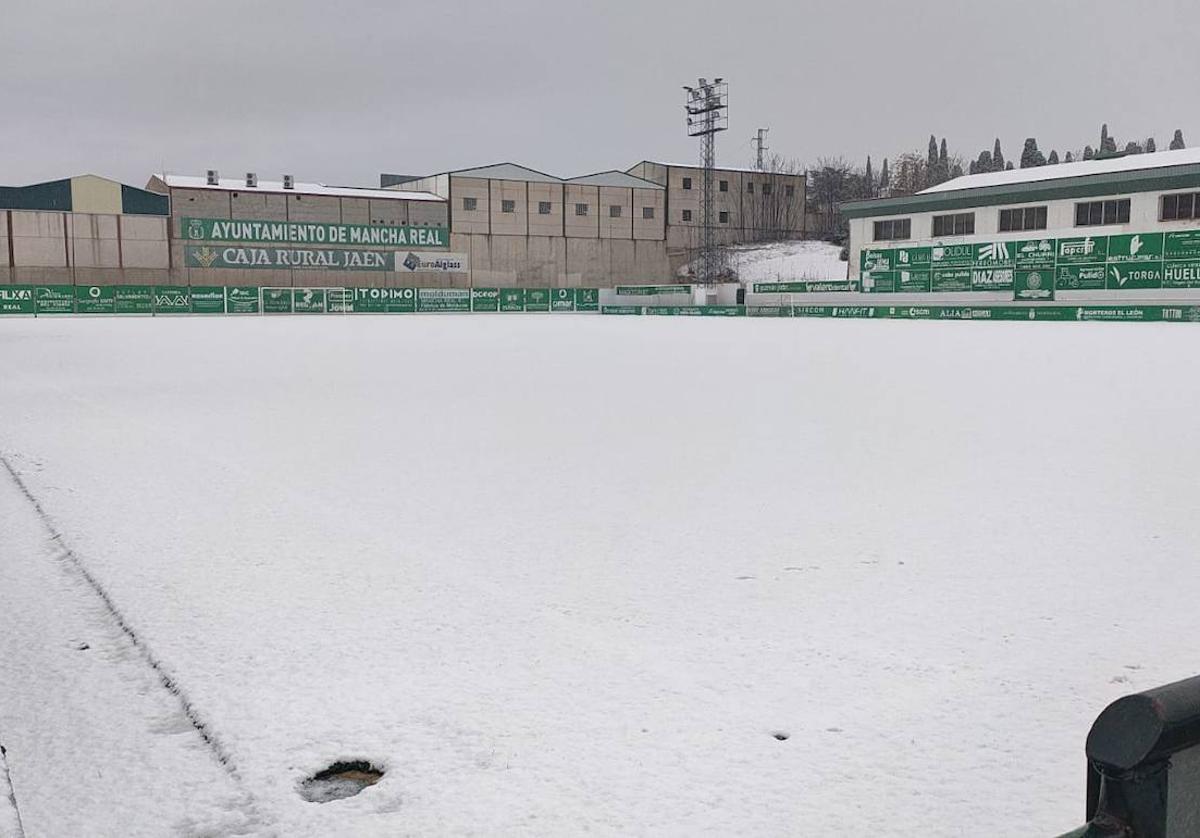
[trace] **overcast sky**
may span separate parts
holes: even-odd
[[[542,0],[392,2],[284,0],[0,0],[0,184],[15,185],[91,171],[141,186],[154,170],[199,174],[211,166],[232,177],[253,170],[266,180],[289,172],[304,180],[376,186],[380,171],[421,174],[511,160],[564,177],[629,166],[641,159],[693,162],[698,147],[684,135],[681,86],[702,75],[730,81],[730,130],[718,137],[718,163],[749,165],[755,128],[768,126],[771,151],[806,164],[834,154],[858,161],[926,147],[930,133],[947,136],[951,149],[973,158],[999,134],[1007,157],[1018,157],[1025,136],[1036,136],[1044,153],[1096,145],[1103,120],[1121,143],[1153,135],[1164,149],[1175,127],[1199,145],[1200,4],[1192,0],[941,0],[835,0],[831,2],[577,2]]]

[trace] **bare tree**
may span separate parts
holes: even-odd
[[[765,162],[761,173],[754,177],[760,188],[753,194],[743,194],[744,223],[757,241],[775,241],[800,237],[804,227],[804,168],[795,160],[786,159],[779,155],[771,155]]]
[[[919,152],[912,151],[899,155],[894,161],[889,192],[889,196],[902,196],[911,195],[923,190],[929,185],[929,172],[927,158]]]
[[[840,203],[855,196],[851,194],[855,167],[842,157],[824,157],[819,159],[809,173],[809,209],[816,219],[815,233],[823,238],[834,239],[845,234],[845,223],[840,214]]]

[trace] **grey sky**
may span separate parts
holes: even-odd
[[[947,136],[952,149],[971,157],[1000,134],[1007,157],[1018,157],[1024,137],[1035,134],[1044,153],[1095,144],[1103,120],[1121,142],[1153,135],[1163,149],[1178,126],[1191,144],[1200,142],[1195,86],[1200,73],[1200,5],[1191,0],[1058,2],[1054,0],[770,2],[458,2],[256,0],[3,0],[0,20],[0,184],[20,184],[91,171],[139,185],[156,169],[198,174],[213,166],[229,176],[247,172],[352,185],[377,185],[379,171],[421,174],[511,159],[564,177],[628,166],[643,158],[691,162],[697,149],[683,134],[681,85],[702,75],[730,80],[730,131],[718,139],[718,163],[748,165],[754,128],[769,125],[771,150],[806,164],[826,155],[878,159],[926,146],[930,132]]]

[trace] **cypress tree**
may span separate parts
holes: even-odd
[[[1074,162],[1073,155],[1071,151],[1067,151],[1064,160],[1065,163],[1070,163]]]
[[[1169,150],[1178,150],[1183,149],[1186,147],[1181,129],[1175,129],[1174,136],[1169,146]]]
[[[883,193],[888,189],[890,183],[890,179],[888,159],[885,157],[883,160],[881,170],[879,186],[880,186],[880,192]]]
[[[1004,157],[1001,150],[1001,146],[999,138],[996,138],[992,155],[992,161],[993,171],[1000,171],[1006,169]]]
[[[1094,149],[1090,145],[1086,145],[1083,154],[1083,160],[1091,160],[1095,158],[1096,154]]]
[[[1020,161],[1021,168],[1044,166],[1047,160],[1037,147],[1036,138],[1027,138],[1023,150]]]
[[[1047,159],[1047,165],[1054,165],[1060,163],[1059,157],[1057,151],[1052,149],[1051,153]]]
[[[1145,148],[1146,153],[1156,153],[1156,143],[1153,137],[1146,139]]]

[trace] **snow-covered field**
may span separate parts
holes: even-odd
[[[821,241],[795,240],[760,244],[734,246],[727,249],[730,265],[735,271],[739,280],[746,283],[780,281],[833,280],[845,279],[847,275],[847,263],[840,259],[840,246]],[[690,264],[680,269],[680,275],[685,276],[693,269]]]
[[[1196,330],[1174,325],[479,316],[0,320],[0,452],[16,476],[0,466],[0,737],[27,836],[418,835],[1055,835],[1083,819],[1083,741],[1093,717],[1115,696],[1198,673],[1200,438]],[[353,798],[321,805],[301,800],[296,784],[333,760],[362,757],[388,769],[382,782]]]

